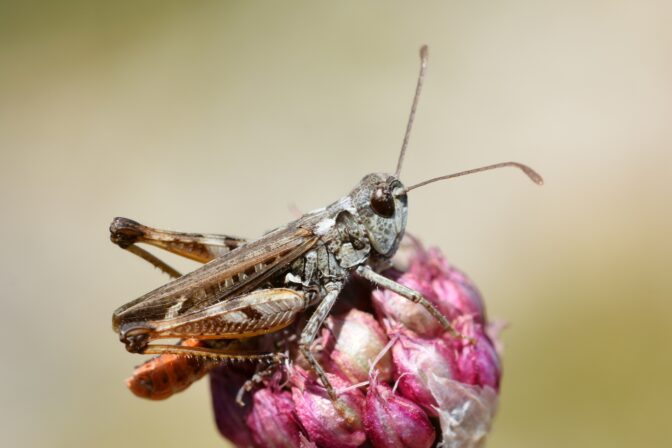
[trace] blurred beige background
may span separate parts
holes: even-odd
[[[125,352],[110,326],[112,310],[167,281],[160,272],[109,244],[107,226],[115,215],[166,228],[254,236],[291,219],[290,204],[309,211],[343,195],[368,171],[393,170],[403,134],[418,67],[417,51],[422,42],[430,45],[430,67],[402,177],[407,182],[505,160],[528,162],[546,177],[546,186],[538,188],[513,171],[502,171],[434,185],[411,193],[409,231],[438,246],[482,288],[492,316],[509,320],[501,407],[489,447],[669,447],[672,300],[669,269],[672,265],[671,211],[672,141],[672,4],[667,1],[585,0],[579,1],[315,2],[15,1],[0,1],[0,173],[2,321],[0,432],[6,447],[226,446],[213,427],[207,381],[163,403],[141,401],[125,390],[123,380],[141,359]],[[183,270],[194,266],[170,259]]]

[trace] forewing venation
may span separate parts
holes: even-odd
[[[312,232],[300,227],[280,228],[256,240],[236,249],[190,273],[172,281],[117,309],[113,316],[113,325],[116,330],[124,323],[166,319],[171,319],[209,306],[220,301],[251,291],[265,282],[273,275],[312,248],[318,239]]]
[[[152,329],[149,339],[170,338],[188,338],[209,339],[236,338],[247,337],[276,331],[292,323],[298,313],[304,310],[308,306],[308,301],[303,291],[286,288],[273,288],[271,289],[258,289],[229,300],[219,302],[195,312],[174,318],[162,320],[157,322],[148,322],[148,326]]]

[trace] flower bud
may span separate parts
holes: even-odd
[[[291,394],[272,387],[265,387],[256,391],[253,396],[252,409],[246,419],[247,424],[251,431],[255,445],[260,448],[294,448],[300,445],[300,436],[299,427],[293,415],[294,405]]]
[[[401,394],[405,397],[422,406],[425,411],[431,416],[436,416],[436,410],[432,407],[437,404],[428,385],[430,374],[443,378],[453,378],[456,365],[453,351],[443,339],[426,339],[419,337],[411,331],[400,328],[391,336],[397,339],[392,348],[393,360],[397,374],[398,387]]]
[[[371,380],[367,393],[364,418],[364,423],[368,439],[375,448],[428,448],[433,445],[435,438],[435,431],[426,414],[418,405],[407,399],[395,394],[387,384],[379,382],[375,375]]]
[[[479,291],[475,287],[468,279],[467,277],[455,268],[451,268],[450,274],[446,277],[439,277],[433,280],[432,285],[436,298],[435,303],[441,312],[450,319],[455,319],[461,316],[472,316],[476,321],[481,323],[485,322],[485,311]]]
[[[323,331],[323,340],[324,348],[321,355],[322,364],[328,372],[337,374],[354,384],[367,380],[371,365],[382,351],[389,340],[383,330],[372,315],[352,308],[345,315],[329,318]],[[388,381],[392,378],[393,368],[391,356],[388,351],[377,361],[376,366],[382,380]]]
[[[291,375],[292,395],[295,406],[295,411],[310,440],[320,447],[327,448],[344,448],[357,447],[365,441],[366,435],[363,429],[362,417],[365,401],[364,395],[359,389],[353,388],[339,394],[338,400],[343,408],[343,413],[339,413],[323,386],[299,367],[295,367]],[[337,390],[351,385],[336,375],[327,374],[330,383]]]
[[[456,322],[456,329],[470,340],[455,340],[454,344],[457,354],[457,363],[456,378],[463,383],[480,386],[488,386],[498,391],[501,377],[501,366],[498,354],[493,343],[487,334],[483,326],[470,317],[466,317]]]
[[[215,418],[217,426],[221,434],[239,448],[250,448],[254,447],[252,435],[246,423],[246,418],[250,411],[250,404],[240,407],[236,402],[236,395],[245,382],[251,375],[236,370],[233,366],[224,365],[211,371],[210,380]]]
[[[426,250],[422,247],[411,261],[409,273],[416,276],[419,282],[428,286],[431,290],[427,298],[435,304],[450,321],[462,316],[469,315],[474,316],[476,320],[481,323],[485,321],[485,308],[480,293],[471,281],[461,271],[450,265],[438,249],[432,248]]]

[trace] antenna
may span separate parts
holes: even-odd
[[[411,130],[415,115],[416,110],[426,71],[428,60],[428,49],[427,45],[423,45],[420,49],[420,57],[421,61],[420,68],[420,72],[418,78],[414,97],[408,122],[399,157],[395,174],[397,178],[399,177],[409,139]]]
[[[543,178],[535,171],[531,168],[523,164],[515,162],[503,162],[469,170],[447,175],[434,178],[424,181],[406,188],[406,192],[431,183],[439,181],[476,173],[505,167],[514,167],[520,169],[525,174],[534,182],[539,185],[543,185]]]

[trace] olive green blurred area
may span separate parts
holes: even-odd
[[[110,244],[107,227],[114,216],[126,216],[157,227],[253,237],[294,218],[294,210],[314,210],[347,193],[366,172],[394,169],[415,85],[420,44],[430,45],[429,69],[401,179],[408,184],[443,174],[510,159],[530,164],[544,175],[547,184],[540,189],[511,169],[428,186],[410,193],[408,231],[440,249],[479,285],[493,318],[507,321],[501,404],[489,447],[669,447],[672,358],[671,339],[672,195],[672,3],[662,0],[379,2],[196,2],[140,1],[0,1],[0,279],[2,286],[0,434],[6,447],[227,446],[214,428],[207,380],[164,402],[146,402],[128,393],[123,382],[142,357],[127,353],[110,327],[114,308],[168,281],[160,272]],[[174,266],[186,271],[196,266],[170,257]]]

